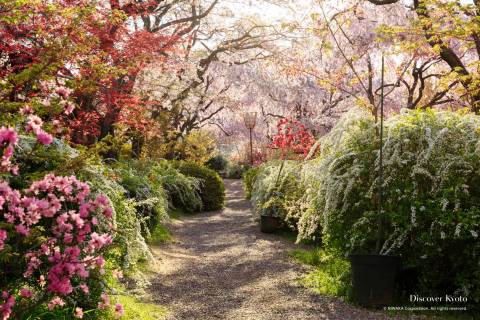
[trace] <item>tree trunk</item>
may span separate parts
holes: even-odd
[[[145,141],[144,137],[140,134],[136,134],[132,137],[131,156],[134,159],[139,159],[141,155],[142,151]]]

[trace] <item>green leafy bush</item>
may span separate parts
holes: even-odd
[[[207,167],[219,173],[224,171],[227,167],[228,163],[228,161],[223,155],[219,154],[209,159],[205,164]]]
[[[243,183],[245,194],[246,199],[250,200],[251,199],[253,186],[260,170],[260,167],[253,167],[246,171],[243,175]]]
[[[385,221],[381,253],[400,255],[406,268],[416,271],[412,290],[419,294],[438,295],[453,294],[467,296],[472,308],[480,302],[480,273],[478,267],[480,244],[478,237],[480,230],[480,116],[458,112],[428,111],[406,111],[385,121],[384,159],[384,179],[382,187],[385,201],[382,216]],[[321,236],[326,253],[330,256],[343,257],[350,253],[375,253],[378,232],[378,179],[379,149],[378,126],[370,115],[356,110],[346,115],[329,134],[321,140],[322,151],[318,158],[301,164],[286,163],[281,171],[281,163],[275,161],[264,164],[258,169],[251,193],[251,199],[257,213],[269,213],[273,207],[283,218],[298,230],[298,241]],[[328,282],[317,285],[328,287]]]
[[[258,169],[251,193],[251,200],[255,212],[259,215],[277,216],[287,221],[287,204],[297,192],[299,189],[299,174],[301,163],[294,161],[274,161],[261,165]],[[291,227],[295,228],[295,223],[289,223]]]
[[[248,170],[249,166],[244,164],[234,163],[230,163],[227,167],[225,173],[225,177],[229,179],[241,179],[243,176],[244,172]]]
[[[214,171],[198,164],[186,162],[178,162],[176,165],[181,173],[185,175],[197,178],[200,180],[200,196],[202,200],[203,210],[210,211],[218,210],[223,208],[225,200],[225,190],[223,182],[220,176]]]
[[[137,213],[143,226],[143,232],[148,238],[152,232],[161,220],[166,218],[168,205],[167,196],[160,181],[150,178],[150,173],[151,169],[149,165],[145,163],[134,161],[121,163],[115,170],[119,174],[120,182],[127,192],[127,197],[136,200],[136,205]]]
[[[185,175],[175,168],[171,161],[162,160],[153,164],[151,168],[151,179],[160,182],[167,193],[170,210],[179,209],[184,212],[191,213],[200,211],[202,208],[202,200],[200,196],[200,180],[194,177]]]

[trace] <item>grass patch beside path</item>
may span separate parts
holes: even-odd
[[[349,300],[351,290],[350,271],[350,265],[348,260],[332,256],[327,254],[320,248],[313,248],[311,249],[297,249],[292,252],[292,256],[295,260],[313,267],[311,271],[301,280],[302,285],[311,288],[318,293],[342,298],[344,300]]]
[[[124,295],[116,296],[116,297],[123,306],[125,311],[124,316],[120,319],[131,320],[156,320],[165,319],[167,312],[166,308],[156,304],[152,303],[142,302],[138,298],[131,296]],[[111,318],[114,319],[114,317]]]
[[[166,226],[159,223],[151,233],[149,240],[148,238],[148,243],[151,245],[160,245],[164,243],[170,242],[173,238],[172,234]]]
[[[162,244],[167,243],[173,240],[173,236],[167,226],[163,224],[159,223],[152,232],[148,240],[148,244],[153,245],[157,245],[157,246]],[[170,219],[175,220],[180,220],[186,216],[191,215],[177,209],[169,210],[168,215]]]
[[[168,214],[170,218],[175,220],[179,220],[186,215],[182,210],[176,209],[172,209],[174,210],[169,210]]]

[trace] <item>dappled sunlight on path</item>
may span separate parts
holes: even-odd
[[[296,245],[274,235],[262,234],[252,216],[249,203],[244,198],[241,181],[233,180],[226,180],[227,198],[227,207],[221,211],[200,214],[172,222],[170,226],[175,238],[174,242],[153,249],[158,259],[158,276],[153,279],[150,290],[156,302],[166,306],[170,309],[169,319],[296,319],[384,319],[384,315],[356,308],[333,298],[313,294],[298,285],[298,280],[302,275],[304,268],[291,260],[287,255]]]

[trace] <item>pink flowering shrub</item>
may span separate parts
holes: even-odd
[[[30,307],[42,305],[51,310],[58,308],[72,308],[72,314],[78,318],[83,318],[85,308],[92,309],[99,307],[108,308],[110,303],[102,279],[105,273],[105,260],[102,255],[111,243],[113,236],[112,210],[108,198],[103,195],[93,195],[88,185],[78,180],[75,176],[62,177],[49,174],[23,190],[18,190],[12,187],[7,180],[0,180],[0,287],[2,291],[0,299],[0,319],[23,318]],[[15,130],[1,127],[0,132],[0,149],[3,153],[1,171],[16,174],[15,167],[12,163],[13,149],[18,139]],[[34,132],[41,143],[52,141],[40,128],[41,124],[38,119],[31,117],[25,130]]]
[[[6,128],[2,126],[0,129],[0,153],[1,157],[0,162],[0,172],[4,171],[9,172],[16,174],[18,173],[18,166],[12,164],[11,160],[13,155],[14,150],[14,146],[18,143],[18,137],[17,133],[14,129],[10,128]]]

